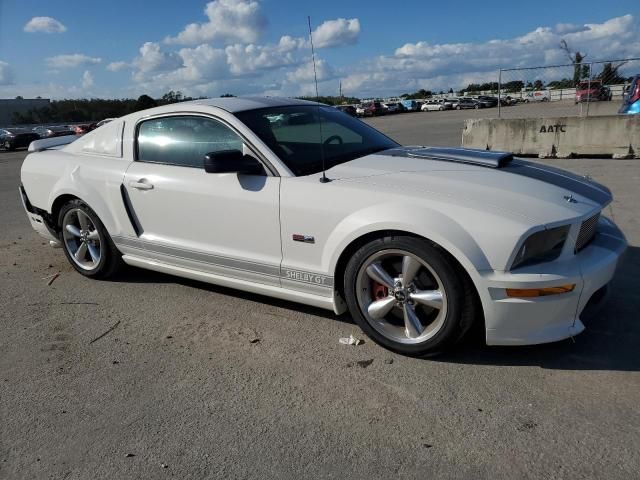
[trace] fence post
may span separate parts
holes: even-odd
[[[499,70],[498,87],[498,118],[501,118],[501,83],[502,69]]]
[[[585,116],[589,117],[589,109],[591,101],[591,83],[592,69],[593,63],[589,63],[588,84],[588,88],[587,105],[586,114]]]

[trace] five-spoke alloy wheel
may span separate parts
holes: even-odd
[[[88,214],[79,208],[68,209],[65,215],[62,224],[62,234],[65,248],[70,254],[71,258],[76,265],[85,270],[93,270],[99,265],[101,257],[101,241],[99,233]]]
[[[368,257],[359,269],[357,280],[358,304],[369,324],[383,335],[400,343],[418,343],[434,336],[443,327],[447,309],[447,300],[440,278],[426,262],[410,252],[399,250],[381,250]]]
[[[378,238],[361,247],[353,256],[347,265],[344,280],[346,301],[354,318],[360,326],[372,339],[386,347],[404,354],[420,356],[438,354],[462,336],[473,320],[473,293],[466,291],[468,285],[449,255],[441,249],[423,239],[405,236]]]
[[[110,237],[106,229],[94,211],[81,200],[76,199],[68,202],[61,209],[58,216],[58,223],[60,231],[60,238],[66,256],[73,267],[83,275],[96,278],[106,278],[114,274],[122,264],[121,256]]]

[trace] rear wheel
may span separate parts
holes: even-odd
[[[382,346],[405,355],[426,356],[438,354],[461,338],[473,321],[474,295],[466,290],[466,283],[446,253],[423,239],[405,236],[376,239],[362,247],[350,260],[345,271],[345,295],[349,309],[353,317],[365,333]]]
[[[72,200],[63,206],[59,215],[60,237],[65,255],[74,268],[83,275],[94,278],[107,278],[114,275],[123,264],[120,254],[103,224],[93,210],[86,204],[80,200]]]

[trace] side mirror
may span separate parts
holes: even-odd
[[[211,152],[205,155],[204,160],[204,168],[206,173],[235,173],[249,175],[259,175],[264,174],[264,169],[261,163],[256,159],[248,155],[244,155],[241,150],[221,150],[223,151]]]

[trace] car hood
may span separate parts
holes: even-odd
[[[606,187],[591,180],[557,168],[516,158],[507,153],[467,149],[447,149],[416,147],[401,147],[366,156],[329,169],[328,176],[335,181],[366,184],[380,191],[385,191],[417,197],[467,205],[475,209],[510,213],[541,224],[550,224],[581,216],[585,216],[603,208],[613,199],[611,193]]]

